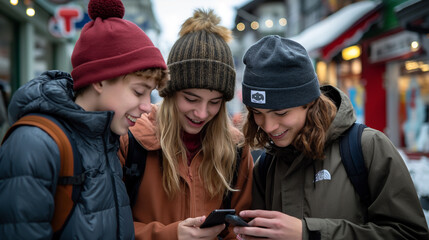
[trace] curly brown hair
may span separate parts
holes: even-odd
[[[301,106],[308,109],[304,126],[297,135],[292,144],[297,150],[301,152],[307,157],[311,159],[324,159],[324,147],[326,140],[326,133],[334,118],[337,112],[336,105],[326,96],[322,94],[319,98],[308,104]],[[271,140],[267,134],[256,124],[253,113],[249,107],[248,108],[247,120],[243,126],[243,131],[245,138],[245,144],[247,144],[253,148],[263,148],[269,146]]]

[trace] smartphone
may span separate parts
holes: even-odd
[[[227,216],[226,214],[225,221],[228,223],[233,226],[237,226],[246,227],[250,226],[249,224],[240,217],[236,215],[232,215],[228,214]]]
[[[205,228],[214,226],[222,224],[226,223],[225,222],[225,216],[229,214],[230,215],[234,215],[235,213],[235,209],[215,209],[210,213],[204,222],[200,227],[201,228]]]

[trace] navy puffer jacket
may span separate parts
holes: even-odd
[[[72,130],[72,136],[82,157],[82,163],[86,179],[83,185],[80,198],[67,223],[60,239],[134,239],[134,233],[133,222],[127,194],[122,179],[122,169],[117,156],[117,151],[119,147],[119,136],[110,131],[110,123],[114,112],[89,112],[85,111],[73,102],[72,80],[69,74],[58,71],[48,71],[24,85],[14,94],[9,109],[9,118],[12,123],[27,114],[37,112],[51,115],[65,122]],[[60,168],[59,151],[55,142],[47,133],[37,127],[23,126],[14,131],[0,149],[0,239],[51,239],[53,235],[50,223],[54,212],[54,196]]]

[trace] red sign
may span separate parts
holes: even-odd
[[[65,5],[57,8],[55,16],[50,19],[49,24],[49,30],[53,36],[60,37],[64,37],[66,38],[73,37],[76,31],[75,27],[75,23],[83,19],[83,15],[82,10],[79,6],[69,5]]]

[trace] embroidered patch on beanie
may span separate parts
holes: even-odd
[[[261,91],[251,90],[251,102],[260,104],[264,104],[266,103],[265,98],[266,98],[265,93],[265,91]]]
[[[320,96],[319,82],[313,66],[313,64],[306,51],[299,43],[279,36],[271,35],[261,39],[249,48],[244,55],[243,60],[245,67],[242,88],[243,103],[248,106],[255,108],[272,109],[283,109],[302,106],[311,102]]]
[[[173,46],[170,52],[167,62],[170,74],[170,80],[165,88],[160,93],[161,97],[171,96],[177,91],[190,88],[198,88],[214,90],[221,92],[226,101],[230,100],[234,97],[235,79],[236,75],[233,62],[232,54],[227,43],[231,38],[231,31],[223,26],[219,26],[220,18],[212,12],[214,10],[205,11],[201,9],[197,9],[192,16],[183,23],[180,33],[180,37]]]
[[[110,79],[138,71],[150,68],[156,68],[167,69],[164,59],[158,48],[157,49],[144,31],[135,24],[122,18],[125,12],[125,8],[120,0],[90,0],[88,4],[88,13],[92,21],[86,23],[82,30],[79,38],[75,45],[71,58],[73,69],[71,73],[73,80],[75,90],[86,86],[90,84]]]

